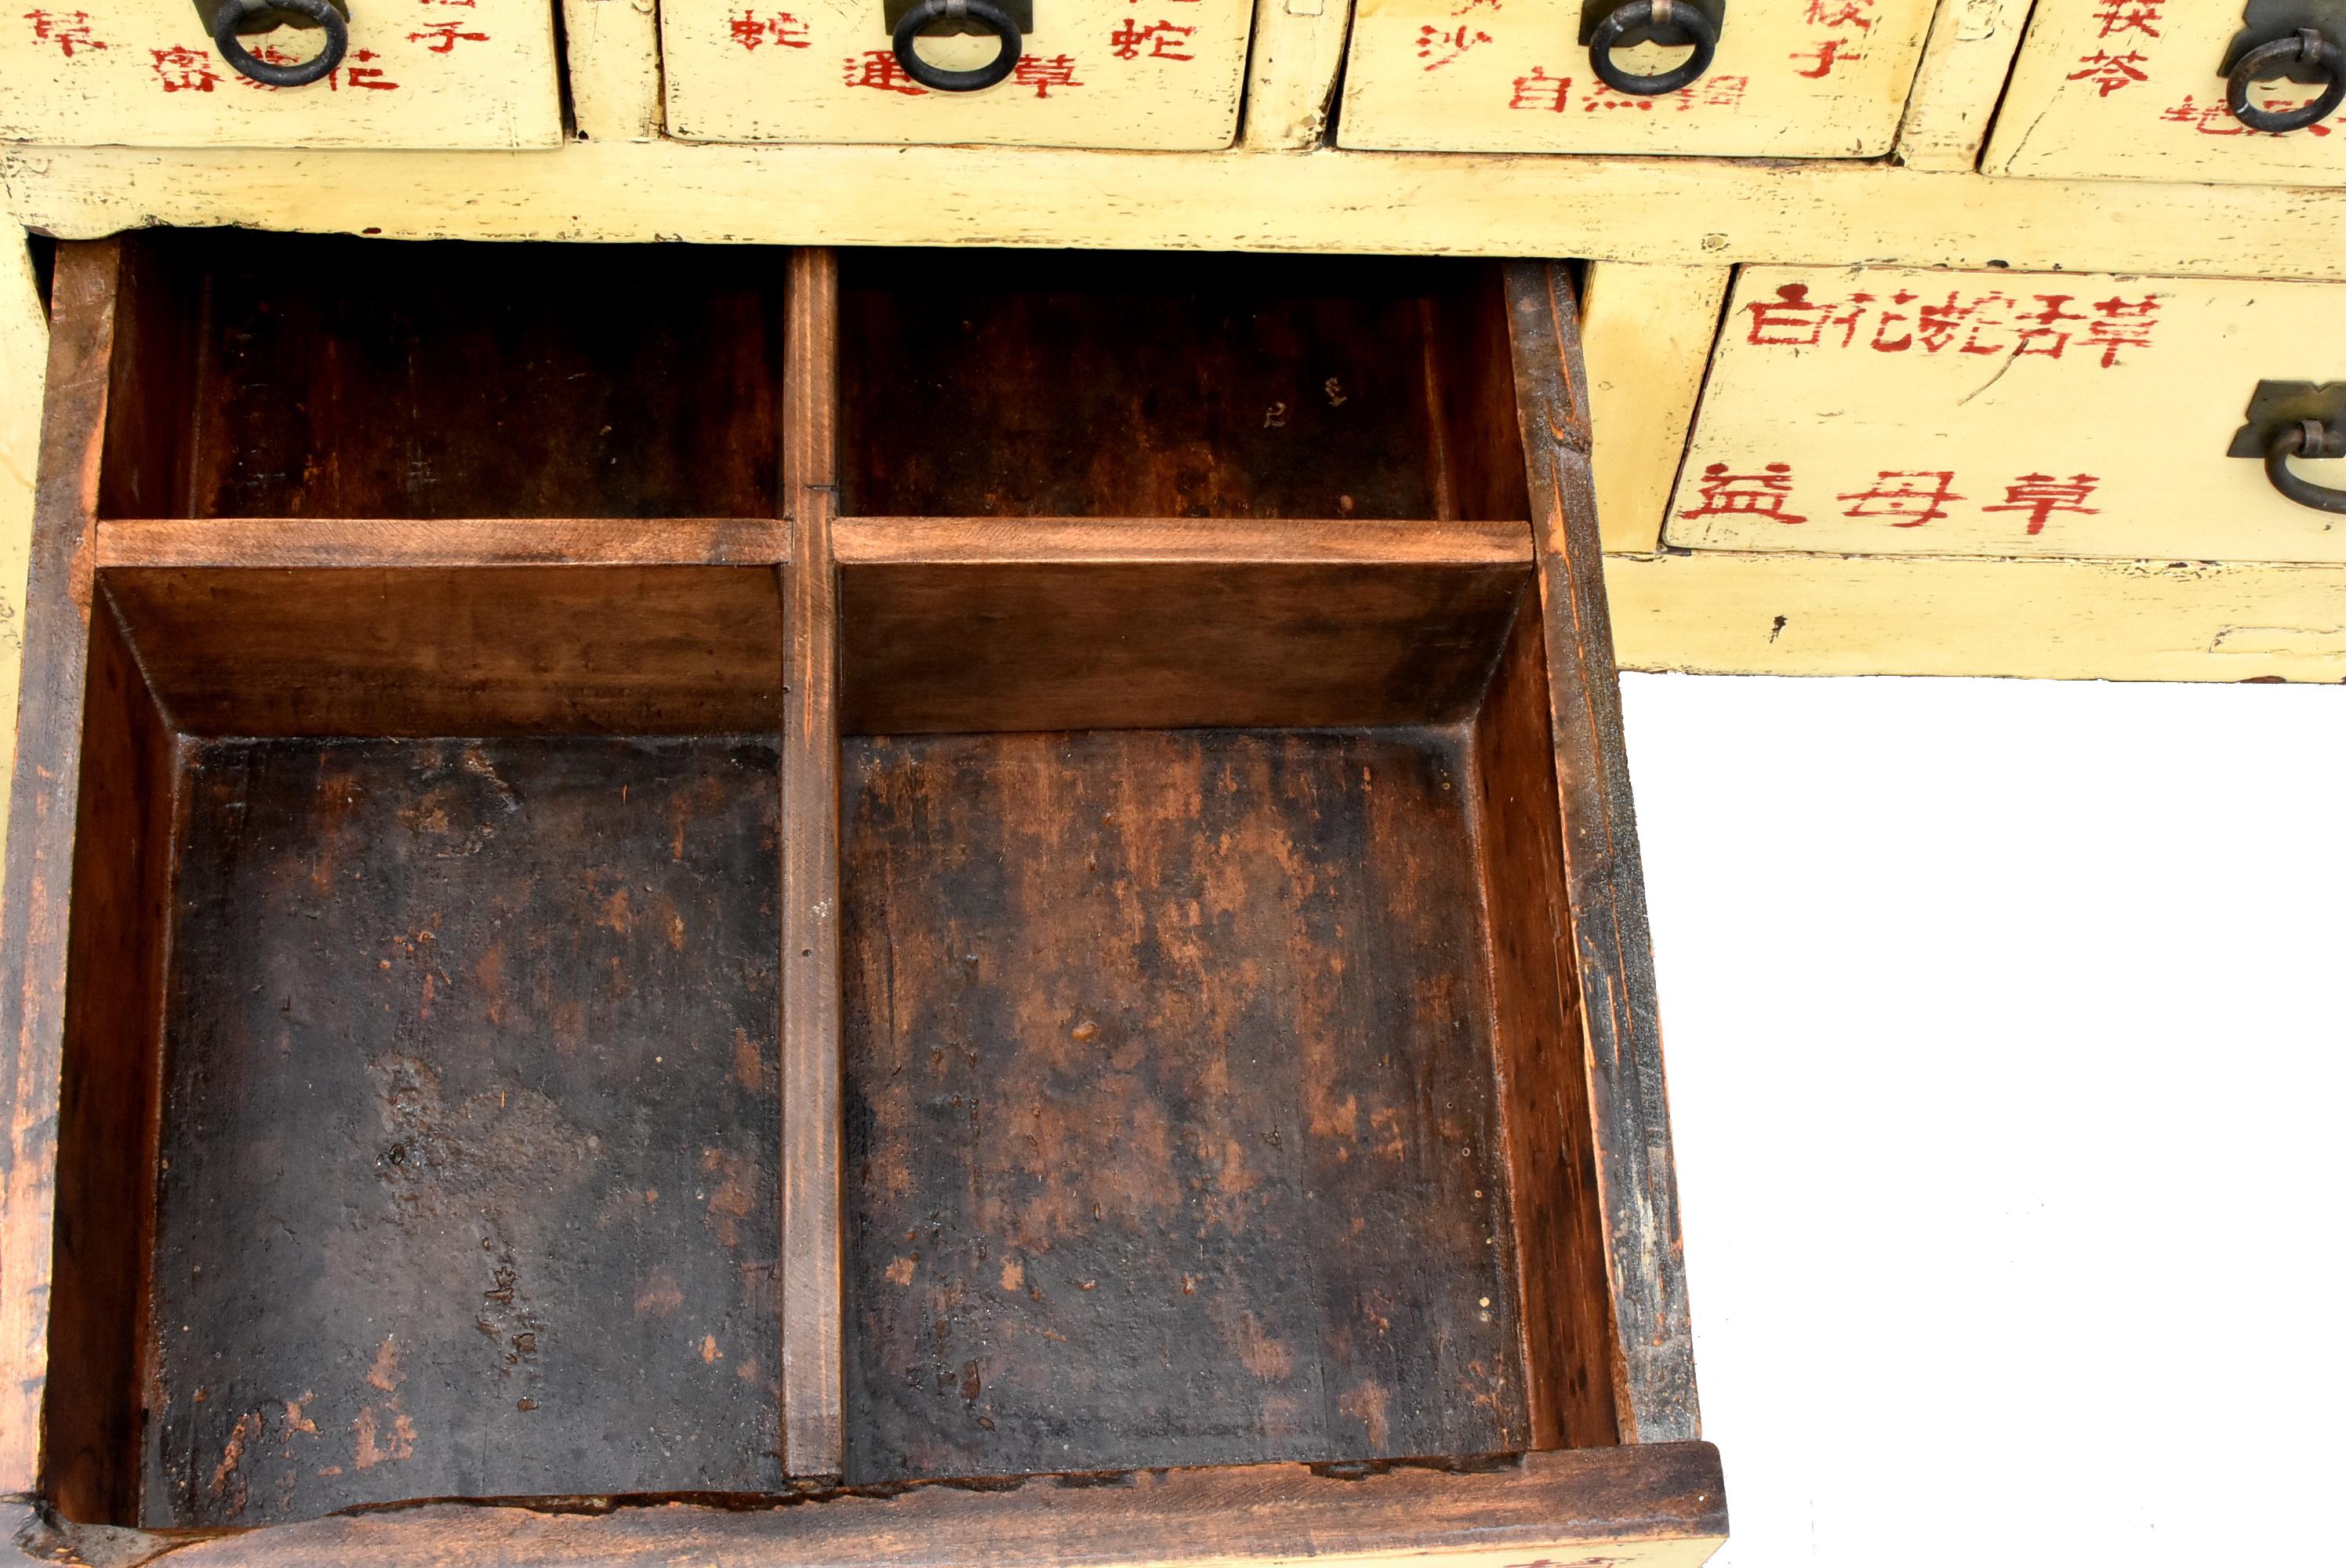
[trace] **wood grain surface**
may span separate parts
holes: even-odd
[[[1117,732],[857,740],[847,752],[844,871],[851,1339],[847,1475],[852,1481],[1290,1460],[1341,1461],[1520,1450],[1528,1434],[1490,1055],[1490,999],[1461,745],[1448,732]]]
[[[177,876],[141,1519],[150,1525],[252,1525],[413,1496],[764,1491],[779,1486],[776,754],[770,738],[209,741],[189,757]]]

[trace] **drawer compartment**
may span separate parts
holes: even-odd
[[[2346,301],[2339,285],[2061,274],[1748,268],[1738,277],[1664,535],[1674,546],[1864,554],[2021,555],[2285,562],[2346,561],[2346,532],[2336,513],[2299,504],[2278,492],[2257,458],[2281,427],[2251,408],[2266,382],[2346,385],[2346,353],[2303,324],[2332,318]],[[2346,488],[2346,462],[2291,460],[2291,470],[2310,484]],[[2346,424],[2344,400],[2328,427]]]
[[[1227,1562],[1235,1497],[1321,1552],[1465,1565],[1557,1557],[1698,1563],[1724,1534],[1715,1453],[1699,1441],[1634,844],[1617,746],[1566,275],[1556,266],[1110,257],[966,257],[973,289],[944,310],[913,257],[500,250],[467,297],[402,288],[390,249],[372,314],[337,304],[325,241],[156,234],[62,249],[9,890],[0,904],[0,1038],[20,1039],[14,1114],[56,1133],[8,1170],[5,1243],[51,1260],[20,1339],[0,1484],[41,1496],[40,1552],[88,1554],[83,1525],[219,1533],[237,1561],[521,1561],[546,1551],[831,1563],[911,1521],[929,1562],[975,1563],[1044,1529],[1103,1562]],[[645,300],[625,316],[566,312],[618,280]]]
[[[2033,12],[1983,165],[1987,172],[2067,178],[2117,178],[2327,187],[2346,185],[2346,113],[2337,107],[2312,119],[2331,81],[2346,76],[2346,6],[2329,0],[2164,0],[2114,5],[2104,0],[2039,0]],[[2227,73],[2250,51],[2294,36],[2301,27],[2317,30],[2330,47],[2329,65],[2279,58],[2242,81],[2247,120],[2235,111]]]
[[[936,143],[1207,150],[1227,147],[1235,139],[1253,9],[1247,0],[1181,0],[1144,15],[1110,0],[1043,0],[1024,8],[1031,21],[1008,74],[991,85],[959,91],[926,87],[909,74],[892,46],[895,8],[873,0],[816,0],[784,12],[703,0],[663,0],[660,25],[668,130],[681,139],[742,142]],[[974,23],[956,34],[943,21],[913,46],[917,58],[949,73],[978,70],[995,59],[1003,46]]]
[[[542,596],[532,572],[403,575],[106,570],[84,752],[110,782],[87,798],[76,899],[117,913],[104,930],[81,925],[77,963],[159,992],[87,995],[67,1105],[156,1139],[146,1343],[98,1284],[138,1273],[132,1227],[76,1226],[58,1298],[84,1352],[76,1394],[97,1423],[87,1484],[129,1481],[117,1444],[138,1433],[138,1503],[108,1509],[150,1527],[255,1525],[413,1496],[755,1491],[777,1484],[777,748],[780,605],[770,572],[680,567],[665,585],[604,572]],[[546,616],[550,602],[602,627],[603,650],[637,659],[644,712],[612,721],[648,732],[700,705],[709,734],[565,735],[492,626]],[[372,642],[395,632],[445,668],[490,672],[462,713],[408,704],[371,683]],[[719,702],[664,643],[670,614],[719,624],[747,645]],[[99,1105],[128,1084],[154,1084],[158,1108]],[[79,1145],[87,1183],[118,1181],[104,1149]]]
[[[76,0],[28,8],[0,32],[0,139],[69,145],[464,148],[552,148],[563,137],[552,7],[547,0],[464,0],[461,7],[365,0],[333,5],[345,19],[346,42],[337,62],[327,61],[326,28],[281,10],[273,27],[240,36],[240,48],[265,72],[314,65],[323,75],[292,86],[252,79],[232,65],[215,44],[202,11],[183,0]]]
[[[1643,25],[1625,31],[1606,56],[1626,83],[1642,77],[1658,90],[1630,91],[1598,75],[1590,30],[1601,16],[1637,9],[1566,0],[1517,0],[1504,6],[1475,0],[1360,0],[1354,15],[1337,138],[1356,148],[1821,158],[1880,158],[1891,150],[1934,10],[1934,0],[1682,0],[1679,7],[1719,16],[1715,57],[1685,86],[1663,86],[1662,77],[1695,62],[1690,38],[1657,41]]]

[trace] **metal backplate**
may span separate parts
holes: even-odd
[[[1619,8],[1626,0],[1584,0],[1579,37],[1579,43],[1585,46],[1591,42],[1596,28],[1608,15]],[[1702,13],[1713,25],[1714,28],[1723,31],[1728,0],[1676,0],[1676,4]]]
[[[2233,439],[2228,453],[2229,457],[2263,459],[2277,434],[2308,421],[2316,421],[2333,430],[2346,429],[2346,382],[2317,383],[2266,380],[2258,383],[2247,412],[2247,422]]]
[[[2218,72],[2228,76],[2239,60],[2250,50],[2308,28],[2320,30],[2333,42],[2346,48],[2346,0],[2249,0],[2244,10],[2245,27],[2230,41]],[[2299,62],[2269,80],[2287,79],[2308,86],[2327,82],[2327,75],[2310,62]]]
[[[316,30],[321,25],[308,15],[289,10],[263,10],[254,14],[239,25],[237,32],[240,36],[250,36],[269,33],[281,26],[303,30]],[[210,36],[222,0],[193,0],[194,8],[201,22],[205,36]],[[342,15],[346,23],[352,18],[349,0],[327,0],[332,8]]]
[[[991,31],[981,24],[964,19],[956,21],[940,21],[923,30],[922,36],[992,36]],[[1022,37],[1034,33],[1034,0],[994,0],[1015,22]],[[904,14],[917,5],[920,0],[883,0],[882,35],[891,37]]]

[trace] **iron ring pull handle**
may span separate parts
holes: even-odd
[[[1709,17],[1687,0],[1629,0],[1606,15],[1591,35],[1588,47],[1592,67],[1600,79],[1617,91],[1638,97],[1660,97],[1678,90],[1699,78],[1714,61],[1719,32]],[[1691,57],[1660,75],[1647,76],[1628,73],[1613,59],[1613,51],[1633,34],[1666,45],[1692,45]]]
[[[348,46],[348,27],[342,13],[326,0],[224,0],[213,15],[212,38],[219,54],[233,69],[250,80],[272,87],[286,87],[306,86],[329,76],[342,60]],[[263,60],[246,48],[239,36],[242,25],[255,17],[278,11],[293,12],[315,21],[326,35],[322,49],[313,59],[282,66]]]
[[[923,87],[944,92],[974,92],[994,86],[1010,75],[1022,53],[1021,32],[1014,17],[991,0],[921,0],[903,15],[892,33],[893,52],[906,74]],[[917,54],[914,42],[924,27],[942,20],[976,21],[998,38],[1001,46],[994,59],[981,66],[959,71],[934,66]]]
[[[2282,134],[2312,127],[2334,113],[2346,100],[2346,50],[2315,28],[2303,28],[2288,37],[2273,40],[2244,55],[2230,72],[2228,84],[2228,105],[2234,117],[2251,130]],[[2248,99],[2250,88],[2261,75],[2300,62],[2313,64],[2328,76],[2328,87],[2317,99],[2291,110],[2273,110],[2252,105]]]
[[[2346,425],[2333,430],[2317,420],[2305,420],[2277,433],[2266,450],[2263,467],[2273,486],[2287,498],[2303,506],[2334,514],[2346,515],[2346,490],[2316,484],[2295,473],[2289,466],[2290,458],[2329,459],[2346,457]]]

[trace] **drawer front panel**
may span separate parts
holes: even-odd
[[[1987,172],[2069,178],[2137,178],[2172,181],[2241,181],[2307,186],[2346,186],[2346,110],[2307,128],[2283,134],[2252,130],[2229,112],[2223,66],[2246,21],[2321,12],[2346,18],[2346,6],[2293,0],[2038,0],[1984,163]],[[2280,109],[2310,104],[2324,91],[2319,84],[2273,79],[2250,88],[2251,105]],[[2331,39],[2346,49],[2346,27]]]
[[[320,81],[299,87],[268,87],[240,75],[218,53],[195,6],[182,0],[43,0],[0,22],[0,139],[75,145],[500,148],[556,146],[562,134],[551,8],[546,0],[352,0],[343,60]],[[317,56],[319,33],[283,28],[243,41],[264,64],[289,65]]]
[[[930,91],[907,77],[895,56],[879,0],[785,0],[789,10],[758,8],[716,0],[668,0],[660,13],[670,132],[688,140],[958,143],[1205,150],[1227,147],[1235,137],[1252,8],[1247,0],[1148,0],[1137,9],[1127,0],[1038,0],[1014,74],[995,86],[973,92]],[[993,58],[999,46],[990,36],[923,39],[921,56],[946,69],[974,69]]]
[[[2004,272],[1748,268],[1738,280],[1664,536],[1673,546],[1835,553],[2346,562],[2346,519],[2291,503],[2273,490],[2259,462],[2227,456],[2260,381],[2346,383],[2346,340],[2308,328],[2346,311],[2346,285]],[[2296,472],[2317,484],[2346,486],[2346,461],[2297,463]]]
[[[1715,59],[1700,78],[1658,98],[1623,94],[1599,81],[1583,43],[1580,0],[1362,0],[1356,12],[1339,133],[1341,145],[1361,148],[1800,157],[1880,157],[1890,151],[1933,11],[1933,0],[1728,0]],[[1617,52],[1617,62],[1633,74],[1658,75],[1686,54],[1642,44]]]

